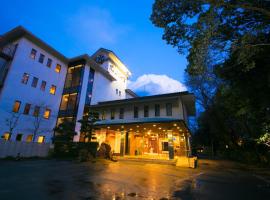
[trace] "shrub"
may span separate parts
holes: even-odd
[[[59,141],[54,143],[54,151],[53,156],[57,158],[64,158],[73,159],[80,158],[81,161],[82,160],[88,160],[88,158],[92,157],[96,157],[97,150],[98,146],[98,143],[96,142],[83,143],[81,142],[67,142]],[[85,158],[81,158],[82,156]]]

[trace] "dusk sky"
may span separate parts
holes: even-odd
[[[23,26],[40,38],[68,57],[71,57],[86,53],[90,55],[94,53],[98,48],[103,47],[114,51],[132,72],[130,87],[140,93],[142,89],[151,94],[173,92],[186,89],[182,84],[184,81],[184,72],[187,62],[184,55],[178,55],[178,51],[161,39],[163,30],[154,26],[149,19],[152,11],[153,0],[128,1],[124,0],[82,0],[78,1],[70,0],[44,1],[43,2],[31,0],[19,0],[15,1],[3,1],[1,6],[0,19],[1,23],[0,30],[1,34],[19,25]]]

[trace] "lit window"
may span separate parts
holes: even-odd
[[[147,106],[144,106],[144,117],[149,117],[149,106],[145,105]]]
[[[39,62],[41,63],[45,62],[44,61],[45,56],[42,54],[40,54],[39,58]]]
[[[45,91],[46,87],[46,81],[42,81],[40,88],[42,91]]]
[[[35,106],[33,114],[33,116],[37,117],[39,114],[40,110],[40,106]]]
[[[38,79],[37,77],[34,77],[32,81],[32,82],[31,86],[35,88],[37,87]]]
[[[52,59],[48,58],[46,66],[50,68],[52,64]]]
[[[2,135],[2,139],[6,140],[6,141],[10,139],[10,133],[7,132]]]
[[[27,83],[29,79],[29,74],[25,73],[24,73],[21,81],[23,84],[27,84]]]
[[[19,101],[15,101],[14,105],[13,106],[13,112],[14,112],[18,113],[20,108],[21,102]]]
[[[45,141],[45,136],[39,136],[37,142],[40,143],[44,143]]]
[[[30,58],[35,59],[37,51],[34,49],[31,50]]]
[[[16,141],[22,141],[22,136],[24,135],[20,134],[17,134],[16,137]]]
[[[53,94],[53,96],[56,92],[56,86],[54,85],[52,85],[50,89],[50,94]]]
[[[59,64],[57,64],[55,70],[57,73],[60,73],[61,69],[61,65]]]
[[[172,104],[171,103],[167,103],[166,106],[166,115],[168,116],[172,116]]]
[[[27,103],[26,102],[23,114],[28,115],[31,108],[31,104]]]
[[[44,115],[43,116],[45,119],[49,119],[51,112],[51,110],[47,108],[46,108],[44,112]]]
[[[26,142],[32,142],[33,140],[33,135],[27,135],[26,140]]]

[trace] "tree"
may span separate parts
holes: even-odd
[[[54,130],[55,131],[55,135],[53,139],[53,141],[62,141],[69,142],[73,141],[74,136],[76,135],[75,128],[75,123],[71,121],[65,120],[57,126]]]
[[[270,23],[269,25],[270,15],[270,2],[266,0],[247,0],[249,1],[240,0],[236,1],[232,0],[223,1],[225,0],[156,0],[153,7],[151,18],[154,25],[164,29],[163,39],[169,44],[177,47],[180,53],[184,53],[188,49],[188,55],[189,65],[187,69],[188,74],[201,73],[203,69],[202,63],[215,64],[224,62],[229,54],[238,50],[239,56],[238,63],[245,63],[246,58],[254,54],[253,48],[270,45],[270,43],[265,41],[264,35],[269,33]]]
[[[11,111],[10,116],[9,118],[6,118],[6,125],[8,126],[9,132],[9,136],[8,140],[10,139],[12,135],[15,128],[17,127],[19,120],[21,114],[19,113],[12,112]]]
[[[94,131],[93,133],[94,127],[94,123],[98,121],[99,121],[98,113],[93,112],[89,112],[88,114],[83,117],[83,119],[79,120],[79,123],[81,123],[81,135],[83,135],[84,139],[85,142],[87,140],[90,141],[93,139],[94,139]]]
[[[186,71],[186,83],[191,90],[195,93],[198,101],[203,108],[203,112],[198,119],[198,126],[197,135],[203,143],[208,144],[214,140],[217,146],[221,146],[225,144],[229,144],[237,146],[237,141],[241,138],[246,137],[251,139],[262,138],[266,141],[265,130],[270,125],[269,112],[270,108],[269,101],[270,87],[269,80],[270,68],[269,64],[270,32],[270,1],[262,0],[258,1],[252,0],[245,1],[241,0],[237,1],[231,0],[226,1],[222,0],[156,0],[154,4],[151,19],[154,25],[164,29],[163,39],[169,44],[177,48],[180,53],[187,54],[187,58],[189,62]]]

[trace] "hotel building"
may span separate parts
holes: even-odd
[[[53,128],[65,120],[69,120],[76,123],[75,131],[78,132],[73,141],[85,141],[84,134],[80,134],[80,125],[79,120],[90,111],[98,113],[100,120],[95,123],[95,131],[96,139],[100,144],[104,142],[108,143],[116,154],[123,155],[143,155],[170,156],[169,151],[178,156],[190,154],[190,133],[188,127],[188,117],[195,115],[195,105],[194,95],[187,92],[183,92],[140,97],[127,88],[127,81],[132,74],[113,51],[101,48],[92,55],[84,54],[69,59],[24,28],[20,26],[0,36],[0,134],[3,139],[8,140],[46,143],[50,143],[54,133]]]

